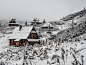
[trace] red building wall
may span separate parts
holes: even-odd
[[[20,39],[19,41],[15,41],[15,39],[10,39],[9,41],[10,45],[17,45],[15,46],[26,45],[27,43],[27,42],[31,45],[35,44],[36,43],[40,44],[40,41],[35,42],[33,41],[27,41],[27,39],[38,39],[39,39],[38,34],[36,33],[30,33],[28,37],[29,38],[25,39]],[[32,31],[36,31],[34,27],[33,27]],[[13,40],[13,43],[10,42],[10,40]],[[34,36],[33,37],[33,35],[34,35]],[[24,42],[23,43],[23,41],[24,41]]]
[[[8,45],[15,45],[14,40],[16,39],[10,39],[9,42],[10,44]],[[13,40],[13,42],[10,41]]]

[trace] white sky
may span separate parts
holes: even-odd
[[[29,21],[29,20],[31,21],[35,18],[39,18],[39,20],[43,20],[44,19],[48,21],[51,21],[54,20],[52,21],[60,19],[64,16],[69,15],[67,14],[71,14],[73,13],[81,10],[85,8],[83,7],[86,7],[86,0],[0,0],[0,20],[8,19],[15,18],[18,20],[25,20]]]

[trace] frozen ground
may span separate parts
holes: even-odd
[[[43,34],[43,37],[40,39],[45,41],[43,42],[45,43],[41,42],[43,44],[37,45],[37,44],[32,47],[33,46],[28,46],[28,45],[20,47],[9,46],[9,42],[8,39],[10,35],[11,34],[4,34],[0,33],[0,62],[2,62],[6,65],[22,65],[23,63],[26,64],[28,63],[28,65],[72,65],[72,63],[76,63],[74,61],[78,62],[77,65],[82,64],[82,60],[80,59],[82,59],[82,55],[84,56],[83,59],[83,61],[84,65],[86,65],[86,51],[85,53],[86,49],[86,40],[84,40],[84,39],[86,35],[82,35],[80,41],[66,42],[58,44],[60,43],[58,42],[53,40],[49,40],[47,39],[46,41],[46,37],[47,38],[51,36],[45,32],[41,34]],[[54,30],[53,34],[56,34],[57,32],[57,31],[55,32]]]

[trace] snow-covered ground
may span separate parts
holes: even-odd
[[[82,60],[80,59],[82,59],[82,55],[84,56],[83,59],[84,63],[83,61],[84,65],[86,64],[85,60],[86,62],[86,51],[85,53],[86,49],[86,40],[84,40],[84,39],[86,35],[82,35],[80,41],[67,42],[61,43],[59,45],[59,42],[54,40],[49,40],[46,38],[50,37],[50,34],[48,34],[45,32],[42,33],[43,37],[41,37],[41,44],[39,45],[35,44],[32,48],[32,46],[26,46],[28,45],[24,46],[17,47],[11,46],[9,46],[9,42],[8,39],[11,34],[4,34],[0,33],[0,62],[6,63],[4,64],[7,65],[22,65],[24,63],[28,63],[28,65],[73,65],[71,64],[75,61],[81,64],[82,64]],[[56,34],[58,33],[58,31],[54,31],[51,33]],[[75,55],[75,59],[74,57]],[[43,41],[45,42],[42,42]]]

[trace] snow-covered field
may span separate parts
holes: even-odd
[[[44,36],[41,39],[41,43],[40,45],[36,44],[33,46],[29,45],[17,47],[11,46],[9,46],[9,42],[8,39],[11,34],[4,34],[0,33],[0,63],[4,63],[6,65],[23,65],[23,63],[29,65],[73,65],[74,62],[77,65],[84,63],[83,64],[85,65],[86,64],[85,60],[86,62],[86,51],[85,53],[86,49],[86,40],[85,40],[82,38],[86,36],[86,35],[82,35],[80,41],[67,42],[61,43],[57,41],[53,40],[48,40],[47,38],[51,36],[45,32],[41,34]],[[53,31],[53,34],[57,34],[58,31]],[[83,62],[82,60],[83,58]]]

